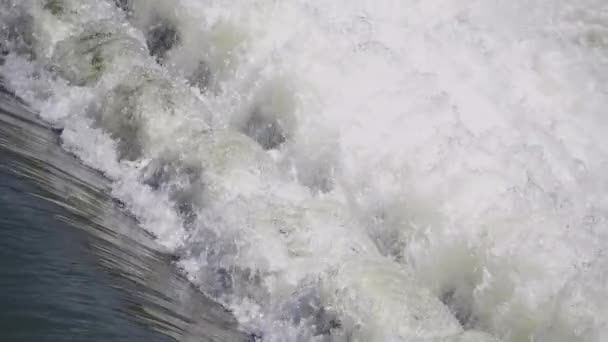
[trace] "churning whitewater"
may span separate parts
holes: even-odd
[[[2,75],[7,85],[60,131],[63,147],[113,181],[112,194],[157,240],[159,249],[175,256],[176,266],[202,291],[231,309],[243,328],[261,341],[414,341],[454,342],[529,341],[608,341],[608,263],[607,246],[608,163],[608,2],[601,0],[343,0],[177,0],[1,0]]]

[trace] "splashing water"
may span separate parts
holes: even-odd
[[[1,3],[3,54],[2,75],[17,94],[39,110],[41,117],[62,129],[62,146],[113,180],[113,196],[125,203],[144,229],[155,235],[161,249],[176,255],[177,265],[200,289],[230,307],[243,326],[265,341],[307,340],[336,341],[602,341],[608,338],[608,289],[605,252],[608,179],[603,172],[608,161],[605,112],[608,102],[608,4],[600,0],[468,1],[439,0],[423,1],[213,1],[85,0],[5,1]]]

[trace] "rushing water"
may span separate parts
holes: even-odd
[[[41,118],[60,132],[62,147],[109,178],[108,192],[154,239],[155,250],[173,255],[173,265],[192,285],[230,310],[243,329],[262,341],[603,341],[608,339],[608,260],[604,250],[607,242],[608,180],[604,171],[608,161],[606,109],[608,105],[608,2],[597,0],[469,0],[293,1],[137,0],[2,0],[1,18],[4,57],[1,72],[8,86],[40,113]]]
[[[0,94],[0,267],[1,336],[2,341],[201,341],[247,341],[250,336],[239,331],[234,319],[227,311],[195,289],[171,264],[170,256],[156,251],[153,239],[136,225],[134,220],[119,209],[107,193],[108,181],[96,171],[86,168],[60,148],[57,135],[3,89]]]

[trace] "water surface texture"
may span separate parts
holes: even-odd
[[[224,308],[204,296],[173,267],[170,256],[154,250],[155,242],[107,194],[108,182],[101,174],[84,166],[60,148],[58,135],[3,88],[0,94],[0,275],[1,337],[4,341],[247,341],[250,337],[239,331],[235,320]]]
[[[167,266],[212,301],[220,303],[237,320],[239,330],[261,341],[427,341],[440,342],[608,341],[607,199],[608,129],[608,2],[601,0],[426,0],[317,0],[274,1],[158,0],[3,0],[0,6],[3,46],[1,72],[8,87],[33,108],[58,135],[61,147],[108,180],[102,192],[134,220],[133,241],[169,258]]]

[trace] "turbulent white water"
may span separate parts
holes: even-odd
[[[608,341],[608,257],[604,251],[607,245],[608,137],[608,2],[601,0],[531,0],[468,1],[444,0],[317,1],[121,0],[2,0],[0,16],[6,57],[1,71],[9,86],[41,112],[41,117],[61,128],[64,147],[114,180],[113,193],[157,239],[161,248],[178,256],[178,265],[193,283],[232,309],[242,325],[265,341]]]

